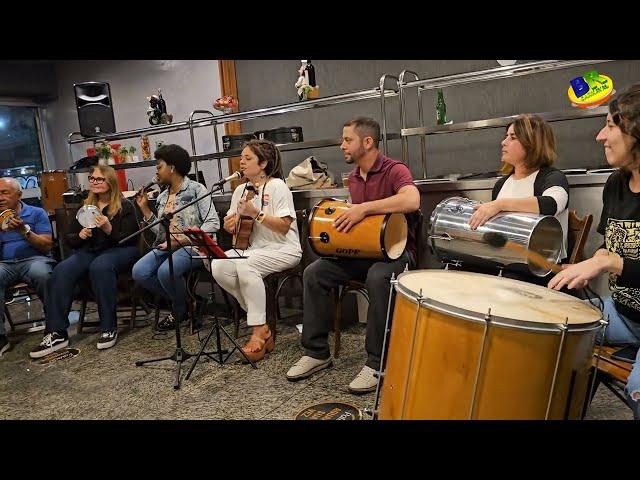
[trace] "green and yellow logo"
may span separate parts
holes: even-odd
[[[594,108],[608,101],[615,92],[613,85],[613,80],[609,77],[593,70],[586,72],[582,77],[577,77],[571,80],[568,90],[568,96],[571,102],[572,106],[580,108]]]

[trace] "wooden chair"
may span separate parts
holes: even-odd
[[[15,331],[16,326],[24,325],[43,322],[46,321],[44,317],[33,319],[29,319],[18,321],[14,321],[9,310],[8,306],[12,304],[14,299],[20,296],[25,295],[31,297],[38,297],[37,292],[26,283],[22,282],[6,287],[5,294],[5,299],[1,300],[5,302],[4,315],[9,324],[11,331]],[[52,228],[52,238],[55,247],[57,240],[56,230],[58,226],[55,215],[48,215]],[[30,331],[41,330],[45,328],[43,323],[43,325],[27,330]],[[56,220],[56,229],[53,224]],[[4,321],[3,317],[0,321]]]
[[[618,347],[603,346],[599,356],[600,348],[596,345],[593,355],[592,367],[592,371],[582,416],[584,417],[599,385],[603,384],[628,407],[627,400],[624,394],[624,388],[632,368],[632,364],[628,362],[618,360],[611,358],[612,354],[620,348]],[[594,385],[591,397],[589,396],[592,381]]]
[[[281,314],[279,304],[279,297],[286,282],[294,278],[299,278],[301,283],[304,266],[301,258],[300,263],[289,269],[267,275],[263,280],[265,285],[266,297],[266,310],[267,324],[272,332],[275,341],[277,331],[277,325],[281,318]],[[296,219],[300,242],[302,249],[304,259],[304,253],[307,243],[307,232],[308,228],[307,215],[307,209],[296,210]],[[237,302],[233,298],[234,310],[234,334],[236,338],[239,336],[240,320],[240,308]]]
[[[333,354],[334,358],[339,358],[339,354],[341,346],[341,322],[342,302],[346,294],[350,292],[360,292],[368,302],[369,298],[367,290],[364,282],[357,280],[351,280],[333,289],[334,321],[334,345]],[[416,268],[419,268],[420,262],[420,253],[422,246],[422,228],[424,220],[424,216],[419,209],[417,212],[417,221],[415,225],[416,253],[417,251]]]
[[[42,322],[46,319],[43,317],[39,318],[14,321],[8,308],[13,302],[15,298],[25,295],[31,297],[37,296],[37,292],[26,283],[20,282],[6,288],[5,295],[4,316],[8,322],[12,332],[15,331],[16,326],[38,323]],[[27,330],[32,331],[44,329],[44,324],[35,328]],[[10,296],[10,300],[6,299]],[[3,319],[0,321],[4,321],[4,317]]]
[[[131,306],[117,311],[120,312],[125,311],[129,313],[129,318],[128,325],[130,329],[135,328],[135,321],[138,315],[138,310],[140,306],[147,316],[150,312],[150,310],[142,298],[140,290],[137,286],[132,277],[130,272],[118,274],[118,292],[125,292],[126,296],[131,302]],[[65,243],[63,232],[67,231],[70,220],[76,213],[78,209],[56,209],[56,222],[59,233],[58,237],[59,243],[61,261],[71,254],[73,250]],[[82,333],[85,328],[100,328],[100,321],[86,321],[86,310],[88,302],[93,300],[93,294],[90,288],[83,288],[77,297],[81,302],[78,325],[78,333]],[[141,255],[145,255],[147,248],[142,234],[138,238],[138,246]],[[90,285],[88,278],[84,285]]]
[[[581,262],[584,258],[584,247],[585,247],[593,220],[593,214],[587,214],[581,219],[577,216],[577,212],[574,210],[570,210],[568,214],[568,230],[567,234],[568,238],[568,247],[570,254],[568,259],[568,263],[572,264]]]

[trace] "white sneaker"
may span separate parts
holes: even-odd
[[[378,378],[374,376],[375,370],[372,368],[365,365],[363,368],[348,386],[349,391],[353,393],[364,393],[368,392],[375,391],[378,383]]]
[[[287,380],[294,381],[306,378],[316,372],[329,367],[332,366],[332,361],[330,356],[328,359],[321,360],[308,356],[303,356],[290,368],[286,374]]]

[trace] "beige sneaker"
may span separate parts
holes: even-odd
[[[353,393],[364,393],[368,392],[375,391],[379,379],[374,376],[375,370],[370,367],[364,366],[363,368],[348,386],[349,391]]]
[[[309,356],[303,356],[290,368],[286,374],[287,379],[291,381],[295,381],[306,378],[318,371],[332,366],[332,361],[330,357],[324,360],[320,360]]]

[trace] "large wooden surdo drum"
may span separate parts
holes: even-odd
[[[602,314],[599,310],[573,297],[541,286],[501,277],[460,271],[436,270],[418,270],[399,274],[395,288],[395,304],[378,415],[380,419],[579,419],[587,390],[591,361],[596,333],[601,327]]]

